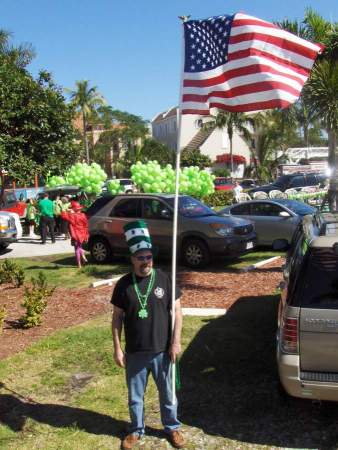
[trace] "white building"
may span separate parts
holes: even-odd
[[[202,130],[203,123],[207,122],[211,118],[197,115],[182,115],[181,149],[200,149],[201,153],[210,157],[215,168],[228,167],[230,170],[230,144],[228,134],[226,129],[216,129],[210,132]],[[151,121],[153,138],[167,145],[176,151],[178,131],[178,107],[172,107],[168,111],[160,113]],[[243,177],[245,165],[250,165],[250,151],[248,145],[236,130],[233,137],[234,177]]]
[[[328,147],[303,147],[297,148],[287,148],[286,154],[290,163],[298,164],[300,160],[305,159],[309,160],[309,161],[313,160],[317,160],[327,161],[328,157]]]

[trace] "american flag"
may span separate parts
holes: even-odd
[[[270,23],[242,13],[212,17],[205,20],[191,20],[184,22],[184,71],[182,79],[182,95],[180,107],[182,114],[192,114],[209,115],[211,107],[236,112],[245,112],[276,108],[284,108],[295,102],[299,97],[303,86],[308,78],[315,59],[324,46],[309,42]]]

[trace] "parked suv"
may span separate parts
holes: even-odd
[[[8,212],[0,211],[0,252],[7,248],[9,244],[17,241],[17,231],[14,218],[12,214]]]
[[[248,191],[250,195],[258,191],[263,191],[268,193],[273,190],[279,190],[283,192],[288,189],[294,189],[298,191],[305,187],[316,186],[324,187],[325,185],[326,176],[325,175],[310,173],[297,173],[293,174],[283,175],[278,178],[272,183],[256,187]]]
[[[338,401],[338,219],[338,214],[331,213],[312,216],[306,216],[296,231],[288,254],[284,272],[284,279],[279,307],[277,339],[277,358],[280,380],[286,391],[292,396],[313,399]]]
[[[120,185],[123,189],[123,192],[127,194],[133,193],[137,192],[137,188],[133,181],[131,179],[127,179],[125,178],[123,179],[115,179],[107,180],[104,184],[102,190],[102,192],[107,192],[108,190],[107,186],[109,181],[119,181]]]
[[[171,255],[172,249],[172,238],[174,199],[174,194],[131,194],[127,196],[121,195],[99,197],[88,210],[90,239],[88,244],[93,258],[96,262],[102,263],[108,261],[113,254],[128,254],[128,247],[125,241],[123,227],[126,223],[142,218],[147,224],[152,237],[153,245],[159,249],[160,255]],[[237,256],[251,250],[256,244],[256,236],[253,225],[247,220],[236,218],[219,216],[211,209],[199,201],[189,196],[181,195],[179,199],[177,245],[178,251],[185,264],[194,268],[199,268],[208,264],[213,256]]]

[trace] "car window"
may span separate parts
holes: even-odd
[[[295,244],[289,256],[286,269],[289,273],[288,296],[288,302],[294,306],[298,306],[300,297],[299,293],[303,286],[303,281],[304,265],[303,263],[307,254],[308,246],[306,241],[304,235],[300,235],[298,240]]]
[[[132,180],[128,179],[121,179],[120,181],[120,185],[131,185],[133,184]]]
[[[234,215],[249,215],[250,213],[250,204],[240,204],[231,208],[231,214]]]
[[[201,202],[189,196],[183,196],[179,197],[178,206],[178,211],[182,216],[191,218],[211,216],[216,216],[217,214],[211,209],[207,206]],[[167,201],[173,209],[174,207],[174,198],[168,198]]]
[[[279,206],[271,203],[266,203],[262,202],[260,203],[256,203],[252,204],[252,212],[251,214],[255,216],[278,216],[279,214],[282,210]]]
[[[315,175],[311,174],[310,174],[306,176],[306,185],[309,186],[313,186],[317,184],[318,184],[317,180]]]
[[[115,205],[110,214],[111,217],[119,217],[134,218],[141,217],[141,204],[140,199],[130,198],[132,199],[128,198],[126,199],[122,199]]]
[[[301,295],[300,306],[323,309],[331,308],[338,309],[338,256],[332,248],[312,248],[310,250],[303,281],[304,286]]]
[[[305,180],[304,176],[297,176],[293,178],[292,179],[290,183],[290,188],[296,187],[300,187],[305,186]]]
[[[16,197],[14,193],[7,193],[6,196],[6,201],[8,205],[13,204],[15,204],[17,201]]]
[[[98,198],[94,201],[86,211],[86,215],[89,217],[90,217],[94,215],[109,202],[114,198],[114,197],[110,195],[106,195]]]
[[[164,203],[157,199],[143,199],[143,210],[142,217],[146,219],[160,219],[164,220],[164,218],[162,214],[161,215],[162,211],[167,210],[169,213],[169,209]]]

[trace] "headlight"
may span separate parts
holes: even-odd
[[[233,227],[218,223],[211,223],[210,225],[211,227],[218,235],[223,236],[228,236],[232,235],[234,231]]]
[[[8,219],[4,217],[0,217],[0,231],[3,231],[8,229],[9,227]]]

